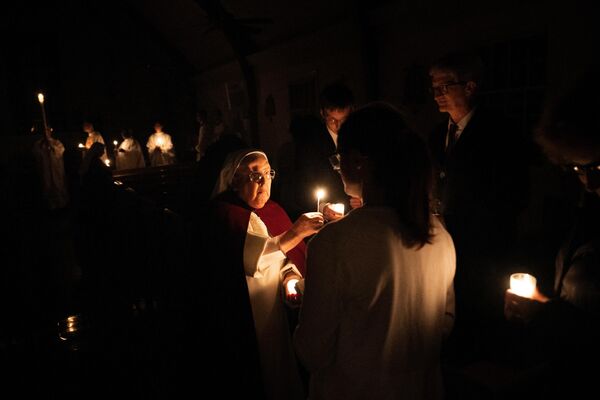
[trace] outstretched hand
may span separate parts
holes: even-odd
[[[291,229],[298,237],[304,238],[313,235],[321,229],[324,223],[324,217],[322,213],[318,212],[308,212],[310,213],[305,213],[300,216],[293,225]]]

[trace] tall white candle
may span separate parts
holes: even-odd
[[[322,189],[317,189],[316,193],[317,201],[317,210],[315,211],[319,212],[320,210],[320,202],[325,196],[325,191]]]
[[[48,127],[47,122],[44,104],[44,97],[43,93],[38,93],[38,100],[40,104],[42,112],[43,121],[44,127],[44,134]]]

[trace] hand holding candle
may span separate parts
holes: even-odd
[[[323,215],[327,221],[333,221],[338,220],[344,216],[345,209],[345,205],[342,203],[327,203],[323,209]]]

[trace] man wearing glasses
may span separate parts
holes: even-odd
[[[479,357],[502,323],[502,293],[505,288],[506,268],[513,264],[510,252],[514,251],[517,231],[517,218],[528,202],[528,169],[525,142],[512,124],[499,113],[493,113],[477,103],[483,72],[483,63],[479,57],[471,54],[452,53],[438,60],[430,67],[431,92],[440,112],[448,114],[448,118],[430,135],[429,143],[436,170],[432,208],[443,220],[454,241],[457,255],[457,269],[455,281],[457,321],[454,334],[454,351],[472,361]]]

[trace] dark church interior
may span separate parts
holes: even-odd
[[[281,205],[293,221],[314,208],[313,187],[299,181],[294,155],[304,131],[322,123],[319,93],[331,83],[341,83],[352,90],[355,109],[379,100],[395,106],[422,140],[449,116],[439,110],[431,92],[430,65],[449,52],[475,53],[483,62],[483,78],[477,94],[481,106],[497,111],[497,142],[508,169],[522,154],[527,162],[518,171],[525,188],[519,192],[513,244],[504,250],[486,284],[494,287],[488,318],[476,326],[489,342],[475,356],[462,349],[460,340],[441,344],[441,368],[446,399],[552,398],[542,346],[536,347],[535,326],[505,320],[502,305],[511,273],[524,272],[536,277],[539,291],[552,294],[555,282],[555,258],[574,222],[584,194],[577,178],[549,160],[535,142],[534,133],[548,102],[570,87],[597,62],[598,23],[590,3],[578,2],[435,0],[426,2],[391,0],[352,1],[132,0],[20,2],[5,3],[0,18],[0,101],[3,149],[0,159],[2,230],[0,289],[0,397],[135,396],[139,398],[226,398],[235,394],[258,399],[248,376],[218,376],[245,355],[218,351],[237,336],[215,333],[206,299],[217,292],[219,261],[208,255],[207,237],[217,229],[208,214],[214,186],[228,153],[248,147],[265,151],[276,173],[269,197]],[[69,199],[57,207],[47,207],[41,172],[31,149],[50,130],[63,147],[64,179]],[[172,142],[172,161],[156,165],[148,139],[158,121]],[[120,147],[127,135],[139,143],[142,167],[119,168]],[[103,137],[105,155],[93,161],[84,125],[89,122]],[[201,149],[200,126],[222,127],[221,137]],[[301,312],[297,307],[286,307],[290,336]],[[312,373],[298,361],[301,378],[307,393]],[[519,138],[518,146],[503,145],[505,131]],[[506,212],[491,204],[483,215]],[[488,168],[483,156],[477,170]],[[310,206],[298,198],[308,194]],[[592,328],[600,325],[597,313]]]

